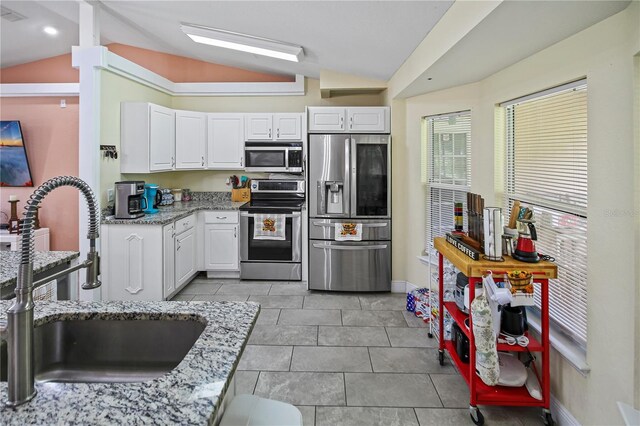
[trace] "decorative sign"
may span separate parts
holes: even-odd
[[[462,252],[470,258],[474,260],[480,260],[480,252],[465,243],[460,240],[460,238],[448,233],[446,235],[446,241],[452,245],[457,249]]]

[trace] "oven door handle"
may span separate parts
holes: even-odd
[[[387,227],[389,223],[362,223],[362,227],[365,228],[378,228]],[[313,227],[314,226],[323,227],[334,227],[336,223],[313,222],[312,223]],[[355,224],[358,221],[354,221]],[[347,223],[349,222],[344,222]]]
[[[314,243],[312,247],[320,249],[337,250],[348,250],[352,251],[361,250],[359,251],[368,250],[374,250],[387,249],[389,245],[385,244],[363,245],[342,245],[322,244]]]
[[[285,218],[296,218],[301,216],[301,213],[299,212],[293,212],[290,214],[284,214]],[[242,217],[251,217],[255,218],[256,214],[252,214],[247,212],[241,212],[240,215]],[[272,213],[275,215],[279,215],[282,213]]]

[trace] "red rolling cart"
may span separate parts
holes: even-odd
[[[476,425],[483,425],[484,418],[477,405],[527,406],[542,407],[545,425],[554,425],[550,410],[549,335],[548,288],[548,280],[557,277],[557,266],[550,262],[526,263],[505,256],[505,262],[495,262],[484,260],[474,261],[441,238],[434,238],[434,245],[439,254],[439,293],[438,297],[439,353],[440,364],[444,365],[444,350],[448,351],[455,367],[462,376],[470,389],[470,417]],[[443,301],[443,258],[451,262],[455,267],[468,277],[470,290],[482,281],[482,276],[491,269],[496,276],[504,271],[520,270],[533,273],[534,283],[540,284],[541,294],[541,340],[537,340],[527,333],[529,341],[528,347],[512,346],[505,343],[497,343],[497,350],[507,352],[525,352],[538,353],[541,357],[541,367],[538,371],[534,363],[532,366],[539,380],[542,392],[542,400],[538,400],[530,396],[525,386],[520,387],[486,386],[475,372],[475,343],[471,318],[460,311],[454,302]],[[445,308],[469,340],[469,364],[463,363],[450,340],[444,340],[443,320]],[[475,291],[469,291],[469,305],[475,296]],[[469,317],[469,329],[463,322]]]

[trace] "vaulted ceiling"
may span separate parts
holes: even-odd
[[[454,4],[454,0],[381,1],[183,1],[91,0],[91,4],[100,9],[101,44],[120,43],[256,71],[287,75],[298,74],[318,78],[322,69],[373,79],[388,81],[438,25]],[[631,0],[571,0],[567,1],[525,0],[494,0],[496,8],[472,28],[434,62],[421,72],[399,95],[405,97],[479,80],[624,9]],[[70,52],[72,46],[78,44],[78,1],[25,1],[2,1],[3,16],[0,22],[0,66],[5,67]],[[306,57],[300,62],[295,63],[193,43],[180,29],[180,23],[199,24],[303,46]],[[47,36],[41,29],[45,26],[52,26],[60,30],[56,37]],[[25,18],[11,22],[12,15],[4,16],[8,12],[16,13]],[[459,23],[447,23],[455,27]]]

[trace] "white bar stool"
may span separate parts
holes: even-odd
[[[302,413],[293,405],[281,402],[258,397],[253,395],[242,394],[234,397],[229,405],[223,414],[220,426],[303,426]]]

